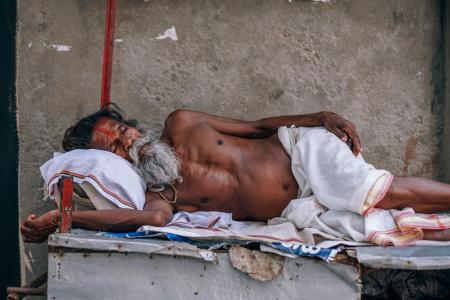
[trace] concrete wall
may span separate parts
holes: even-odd
[[[443,12],[444,26],[444,63],[445,61],[444,80],[445,84],[443,114],[443,132],[440,151],[441,155],[441,171],[442,177],[445,181],[450,182],[450,89],[448,86],[448,79],[447,79],[450,75],[450,6],[448,1],[442,1],[445,3]]]
[[[440,61],[439,47],[441,42],[440,1],[405,0],[393,1],[377,1],[365,0],[318,2],[311,1],[263,0],[122,0],[118,8],[112,99],[127,111],[129,116],[139,118],[145,126],[158,127],[170,111],[177,108],[189,108],[236,118],[253,119],[266,116],[329,110],[339,112],[357,124],[364,145],[366,158],[381,168],[386,168],[400,175],[438,176],[438,129],[442,120],[436,107],[442,100],[436,90],[441,81],[432,72]],[[22,219],[30,212],[42,213],[53,205],[42,200],[38,167],[51,157],[53,152],[61,150],[60,142],[66,127],[99,107],[105,4],[104,0],[18,0],[19,31],[18,36],[18,121],[20,136],[20,215]],[[45,246],[26,245],[23,249],[23,274],[37,273],[46,266]],[[179,40],[159,40],[154,38],[174,25]]]

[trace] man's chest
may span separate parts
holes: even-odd
[[[217,165],[209,165],[196,162],[184,162],[181,173],[183,180],[181,184],[174,186],[177,191],[177,209],[186,211],[201,210],[222,210],[230,205],[232,199],[240,198],[239,191],[240,193],[239,178],[236,174]]]

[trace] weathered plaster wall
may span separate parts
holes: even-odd
[[[437,100],[433,69],[440,43],[440,1],[404,0],[395,1],[335,0],[325,3],[308,1],[266,0],[122,0],[118,9],[112,99],[125,109],[129,116],[139,118],[145,126],[158,127],[170,111],[177,108],[189,108],[236,118],[253,119],[267,116],[329,110],[339,112],[357,124],[363,142],[366,158],[381,168],[386,168],[400,175],[438,176],[438,137],[435,131],[440,120],[431,111]],[[95,110],[99,107],[105,0],[18,0],[19,31],[18,36],[18,96],[20,143],[20,215],[22,219],[30,212],[42,213],[53,205],[41,200],[39,166],[51,157],[53,151],[61,150],[60,143],[64,130],[77,119]],[[45,246],[26,245],[23,254],[23,268],[36,273],[45,267]],[[176,28],[178,41],[154,39],[172,26]]]

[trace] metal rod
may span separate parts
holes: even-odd
[[[16,293],[24,295],[45,295],[46,291],[46,288],[34,288],[16,287],[8,287],[7,290],[8,293]]]
[[[103,64],[102,79],[101,102],[101,108],[108,108],[110,101],[111,84],[113,55],[114,41],[115,18],[116,12],[116,0],[107,0],[107,7],[105,24],[105,36],[104,49]]]
[[[46,282],[47,282],[48,272],[45,272],[43,273],[34,279],[29,283],[23,286],[25,288],[35,288],[40,286]]]
[[[70,232],[72,224],[72,207],[73,185],[73,181],[72,177],[66,176],[61,177],[62,187],[61,199],[60,210],[60,216],[59,233],[66,233]]]
[[[36,288],[16,287],[8,287],[7,290],[7,299],[10,300],[17,300],[21,299],[25,296],[33,295],[36,296],[45,296],[46,294],[46,288]]]
[[[7,299],[10,300],[18,300],[23,298],[24,296],[29,295],[46,295],[46,288],[35,289],[37,288],[46,282],[47,282],[47,278],[48,274],[47,272],[44,272],[29,283],[21,287],[7,287]]]

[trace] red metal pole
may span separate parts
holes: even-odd
[[[103,64],[102,79],[101,102],[101,108],[108,108],[110,101],[111,82],[114,40],[115,19],[116,11],[116,0],[107,0],[107,7],[105,24],[105,38],[104,49]]]
[[[72,177],[66,176],[61,178],[62,184],[62,188],[60,185],[60,190],[62,190],[61,195],[60,212],[60,216],[59,233],[66,233],[70,232],[72,224],[72,207],[73,185],[73,181]]]

